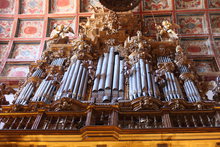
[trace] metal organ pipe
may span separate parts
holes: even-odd
[[[81,64],[80,66],[76,80],[73,91],[72,96],[72,98],[76,98],[77,96],[78,91],[80,83],[83,70],[83,66]]]
[[[176,99],[183,98],[183,95],[179,84],[174,75],[174,73],[170,72],[165,72],[166,83],[164,88],[163,89],[164,94],[165,96],[165,100],[168,101],[173,100],[171,99]],[[158,57],[158,64],[163,63],[170,63],[173,61],[168,57]]]
[[[152,83],[151,85],[152,81],[151,77],[149,64],[148,63],[145,65],[146,67],[147,81],[147,86],[148,84],[147,88],[148,86],[148,94],[149,96],[153,96],[153,94]]]
[[[115,55],[114,71],[113,78],[113,90],[112,94],[113,96],[111,97],[116,98],[117,98],[119,94],[119,84],[120,80],[119,82],[120,72],[120,61],[118,53],[117,55]]]
[[[92,91],[95,92],[93,91],[98,91],[98,87],[100,79],[101,72],[103,63],[103,56],[101,56],[98,61],[98,63],[96,73],[96,77],[94,81],[94,85]]]
[[[21,92],[15,102],[15,104],[27,104],[27,103],[30,99],[33,92],[35,88],[35,87],[34,83],[30,82],[28,82],[21,91]],[[35,70],[31,76],[32,77],[40,77],[42,75],[43,71],[41,69],[37,69],[36,72]]]
[[[68,88],[71,80],[71,78],[75,68],[75,62],[74,64],[70,66],[70,69],[67,75],[67,77],[66,81],[64,85],[64,89],[63,90],[66,97],[67,95]],[[62,94],[62,96],[63,96],[63,95]]]
[[[188,79],[184,81],[184,86],[183,84],[185,92],[187,96],[189,102],[196,102],[201,101],[201,97],[197,88],[195,85],[195,84],[192,80]],[[183,65],[183,66],[180,67],[179,70],[182,75],[182,73],[186,73],[190,72],[188,68],[187,67]]]
[[[89,74],[90,73],[86,72],[86,77],[84,82],[83,89],[82,98],[85,99],[86,95],[87,86],[88,82]]]
[[[146,70],[143,59],[140,59],[139,64],[140,62],[140,66],[141,80],[141,84],[142,88],[141,86],[143,92],[143,96],[146,96],[147,94],[147,89],[146,74]]]
[[[132,87],[133,83],[132,76],[129,76],[129,99],[132,100],[133,100],[133,85]]]
[[[136,70],[134,66],[133,68],[132,72],[133,71],[131,76],[132,78],[132,83],[133,97],[136,98],[137,96],[137,88],[136,75]]]
[[[118,100],[118,98],[123,99],[124,95],[124,75],[123,71],[124,67],[124,62],[120,57],[118,53],[114,52],[114,47],[112,47],[109,49],[109,53],[104,53],[104,55],[103,56],[99,58],[96,73],[96,78],[95,78],[92,90],[92,97],[95,98],[96,98],[97,102],[107,102]]]
[[[83,90],[86,77],[87,71],[84,67],[83,70],[83,71],[80,83],[79,88],[77,95],[77,100],[81,100],[82,96],[82,94]],[[87,82],[87,81],[86,80],[86,82]]]
[[[122,98],[124,97],[124,76],[123,72],[124,60],[120,60],[120,64],[119,75],[119,97]]]
[[[136,69],[135,72],[136,70],[136,74],[137,88],[137,94],[139,98],[142,94],[142,89],[141,80],[140,67],[139,63],[138,61],[135,65]]]
[[[145,96],[151,96],[157,98],[159,97],[160,93],[159,89],[156,83],[155,84],[155,79],[154,75],[151,74],[151,71],[149,63],[147,63],[145,64],[143,59],[140,59],[134,66],[133,64],[132,71],[133,71],[129,78],[129,99],[131,100],[138,97]],[[165,88],[164,91],[168,92],[167,88],[166,90]],[[160,58],[159,60],[161,60]]]
[[[101,77],[100,78],[98,90],[104,90],[104,87],[106,78],[107,66],[109,54],[107,53],[105,53],[104,56],[104,58],[101,71]]]
[[[34,101],[42,101],[46,103],[50,103],[51,99],[50,99],[53,95],[53,93],[56,89],[57,88],[53,85],[54,81],[55,80],[48,80],[44,79],[41,83],[34,95],[33,99],[31,100]],[[51,62],[51,66],[62,66],[66,58],[59,58],[55,59]],[[67,75],[67,74],[65,72],[64,77],[65,79]],[[59,89],[58,92],[59,94]],[[63,83],[63,80],[62,81]]]
[[[109,101],[111,100],[112,88],[112,83],[114,68],[114,48],[112,47],[111,46],[107,65],[107,70],[105,84],[104,97],[102,97],[102,101],[105,102],[105,101]]]
[[[74,85],[76,81],[77,76],[81,62],[82,61],[78,60],[76,61],[76,65],[72,76],[71,79],[68,89],[68,95],[66,96],[68,96],[72,93],[74,86]]]
[[[111,46],[110,51],[108,62],[106,79],[105,85],[105,89],[111,89],[112,87],[112,81],[113,75],[114,61],[114,48],[112,47]]]
[[[82,65],[80,60],[75,61],[77,62],[69,66],[68,70],[65,73],[61,82],[61,85],[57,92],[56,97],[55,95],[55,100],[57,100],[63,97],[67,97],[71,96],[73,98],[78,99],[78,100],[82,98],[83,90],[83,88],[86,88],[84,84],[88,82],[88,73],[86,68]],[[49,92],[51,90],[50,88]]]

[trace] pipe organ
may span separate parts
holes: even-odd
[[[75,140],[84,141],[100,141],[107,140],[120,141],[123,136],[127,141],[127,135],[131,135],[133,141],[135,135],[139,135],[141,140],[146,135],[152,136],[155,141],[155,134],[162,136],[162,141],[167,138],[169,142],[176,138],[176,134],[183,133],[188,133],[192,136],[191,132],[205,133],[215,133],[220,130],[220,110],[218,101],[208,100],[205,94],[207,85],[200,78],[191,68],[191,64],[182,48],[180,47],[178,38],[174,31],[171,23],[164,21],[161,26],[157,26],[158,31],[157,38],[146,36],[138,23],[137,18],[129,13],[123,13],[117,14],[113,12],[109,12],[103,8],[97,8],[94,12],[101,12],[90,17],[87,24],[82,23],[82,29],[79,33],[79,37],[73,40],[68,40],[68,37],[62,36],[68,31],[68,26],[58,34],[54,35],[47,43],[47,49],[45,50],[41,59],[30,65],[30,72],[25,83],[21,87],[15,96],[14,104],[9,105],[5,105],[0,101],[0,132],[12,134],[21,134],[22,130],[27,134],[50,134],[58,135],[71,134],[77,135],[77,137],[67,137]],[[220,97],[220,78],[217,78],[217,87],[212,91],[215,91],[215,98]],[[0,99],[4,97],[3,93],[9,93],[5,87],[0,84]]]
[[[115,51],[115,46],[110,47],[108,52],[105,53],[97,59],[97,64],[95,68],[95,77],[94,81],[92,85],[91,95],[91,99],[95,99],[97,103],[109,103],[116,102],[119,100],[129,100],[131,101],[140,97],[151,97],[166,101],[170,101],[174,99],[184,99],[190,102],[196,102],[201,101],[201,97],[199,93],[198,89],[195,84],[191,79],[186,79],[183,81],[183,85],[180,84],[178,79],[175,74],[171,71],[163,71],[164,77],[164,86],[162,86],[156,80],[155,74],[156,70],[153,70],[153,64],[147,60],[139,59],[133,66],[132,64],[131,72],[128,78],[128,84],[126,85],[125,81],[124,68],[124,57],[120,56],[119,52]],[[55,86],[55,79],[49,78],[50,74],[44,79],[42,81],[36,90],[34,82],[27,82],[16,99],[15,104],[27,104],[29,101],[51,103],[52,101],[56,101],[64,97],[75,99],[81,101],[86,100],[87,93],[86,91],[89,79],[89,73],[88,68],[84,67],[82,60],[76,60],[70,65],[64,73],[60,82],[59,87]],[[173,59],[169,57],[165,56],[161,56],[157,58],[157,65],[162,65],[168,63],[173,63]],[[62,66],[65,62],[66,58],[59,58],[55,59],[51,62],[51,66]],[[189,73],[191,71],[185,66],[178,67],[179,75]],[[43,72],[41,69],[37,69],[32,75],[31,77],[40,77]],[[128,86],[127,94],[125,91],[126,86]],[[33,96],[31,99],[31,94]]]

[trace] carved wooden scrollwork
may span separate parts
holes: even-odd
[[[85,110],[86,105],[83,104],[78,101],[77,101],[73,99],[67,98],[63,98],[59,100],[54,102],[54,103],[51,104],[50,110],[53,111],[57,112],[60,111],[71,111],[78,112],[84,110]]]
[[[8,105],[9,103],[6,99],[4,95],[7,94],[12,94],[10,93],[15,94],[16,91],[12,88],[7,86],[3,83],[0,83],[0,105]]]
[[[160,110],[160,109],[163,105],[163,103],[159,100],[154,98],[148,97],[142,97],[137,99],[136,99],[131,102],[132,109],[135,111],[146,110]]]

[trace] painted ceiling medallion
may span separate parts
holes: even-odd
[[[140,2],[140,0],[100,0],[100,3],[107,8],[116,12],[120,12],[127,11],[134,9]]]

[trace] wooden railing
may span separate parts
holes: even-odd
[[[47,112],[25,113],[0,113],[0,130],[78,130],[84,127],[91,126],[114,126],[123,129],[150,129],[173,128],[211,128],[220,127],[220,112],[215,110],[211,111],[166,111],[142,111],[138,112],[130,111],[119,112],[114,110],[99,111],[92,109],[90,111],[78,112]]]

